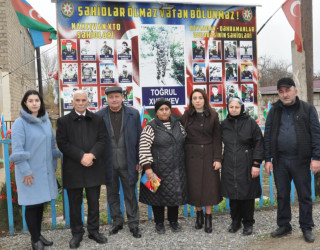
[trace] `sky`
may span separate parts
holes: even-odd
[[[283,60],[291,65],[291,42],[294,38],[294,32],[287,20],[281,8],[259,34],[257,43],[258,53],[258,57],[264,55],[270,56],[275,60]],[[191,1],[167,0],[166,2],[178,2],[185,3],[189,2],[198,3],[206,3],[214,4],[215,2],[219,3],[235,5],[252,5],[256,4],[261,6],[257,8],[257,31],[261,27],[270,16],[280,7],[284,0],[233,0],[229,1],[209,0]],[[320,0],[313,0],[313,42],[314,72],[320,75],[320,31],[319,33],[320,25],[320,15],[314,11],[316,10],[320,10]],[[56,22],[56,5],[50,2],[52,0],[27,0],[38,12],[42,16],[55,28],[57,27]],[[41,52],[50,49],[50,44],[41,48]]]

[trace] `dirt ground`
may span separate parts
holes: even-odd
[[[290,235],[286,236],[282,238],[271,238],[269,234],[264,237],[261,238],[261,239],[251,243],[246,249],[251,250],[267,250],[271,249],[276,250],[274,249],[281,250],[295,250],[320,249],[320,231],[313,230],[316,239],[314,243],[308,243],[304,241],[303,237],[301,232],[296,232]]]

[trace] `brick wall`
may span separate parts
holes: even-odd
[[[0,112],[4,112],[5,118],[7,120],[15,120],[19,115],[21,106],[20,105],[21,100],[27,89],[36,89],[35,60],[35,52],[31,38],[26,28],[22,27],[19,22],[16,14],[12,6],[11,1],[5,0],[0,0],[0,59],[1,75],[2,75],[0,92],[1,92],[2,105],[0,105]]]

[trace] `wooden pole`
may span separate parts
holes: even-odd
[[[313,103],[313,68],[313,24],[312,17],[313,19],[312,10],[312,0],[301,0],[301,27],[302,33],[303,49],[305,52],[305,69],[306,75],[307,95],[307,99],[309,103]]]

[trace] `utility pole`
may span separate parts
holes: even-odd
[[[301,53],[297,51],[297,48],[293,40],[291,44],[292,56],[292,62],[293,76],[297,86],[299,98],[303,100],[313,104],[313,49],[312,10],[312,0],[301,0],[300,11],[301,9],[301,23],[302,39],[303,49]]]
[[[303,49],[305,52],[305,67],[306,75],[307,95],[307,99],[309,103],[313,103],[313,68],[313,25],[312,4],[312,0],[301,0],[301,25],[303,45]]]

